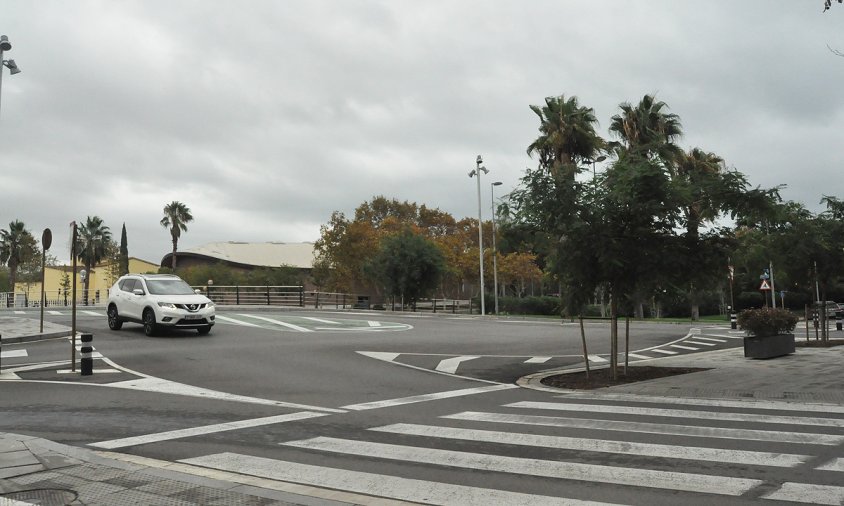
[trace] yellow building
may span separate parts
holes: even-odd
[[[71,303],[72,297],[73,270],[72,266],[46,266],[44,278],[46,305],[51,306],[63,306]],[[94,267],[90,275],[88,299],[90,305],[105,301],[109,289],[119,276],[117,266],[107,263],[101,263]],[[18,307],[25,306],[36,306],[40,298],[41,282],[17,282],[15,286],[14,305]],[[159,268],[157,264],[130,256],[129,261],[129,273],[157,273]],[[84,304],[83,282],[79,273],[85,268],[81,265],[77,265],[76,284],[77,300],[79,304]]]

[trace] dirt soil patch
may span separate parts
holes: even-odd
[[[839,346],[844,345],[844,339],[829,339],[828,344],[823,342],[819,339],[815,340],[813,335],[808,342],[804,339],[796,339],[795,345],[798,347],[824,347]]]
[[[593,389],[625,384],[677,375],[709,370],[704,368],[659,367],[652,366],[627,367],[627,372],[625,376],[623,367],[618,367],[617,378],[614,382],[611,378],[611,370],[606,368],[591,370],[587,380],[586,371],[550,376],[540,380],[543,385],[559,388],[572,389]]]

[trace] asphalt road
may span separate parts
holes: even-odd
[[[525,373],[582,362],[579,326],[553,321],[313,311],[243,311],[219,311],[220,321],[208,337],[189,332],[146,338],[140,326],[128,324],[119,332],[108,331],[104,315],[81,314],[77,326],[94,334],[96,374],[86,379],[56,371],[67,364],[42,365],[69,358],[70,344],[64,339],[2,347],[16,356],[3,358],[4,371],[14,370],[21,381],[0,382],[0,431],[29,434],[66,443],[392,498],[443,504],[560,504],[561,499],[631,504],[745,504],[771,493],[773,498],[835,497],[843,465],[817,470],[818,465],[843,456],[844,412],[806,412],[778,404],[673,404],[661,398],[650,401],[553,394],[514,387],[513,380]],[[738,344],[725,328],[701,328],[691,333],[689,325],[631,325],[631,352],[640,357],[696,352]],[[608,325],[588,324],[589,356],[595,365],[608,358]],[[51,322],[68,323],[67,315],[48,315]]]

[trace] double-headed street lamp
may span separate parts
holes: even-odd
[[[584,159],[583,161],[588,164],[590,163],[592,164],[593,172],[593,181],[596,177],[596,163],[605,161],[608,158],[604,155],[600,155],[602,156],[598,156],[595,160],[589,159]]]
[[[21,72],[14,60],[3,60],[3,53],[11,49],[12,47],[6,35],[2,35],[0,38],[0,62],[2,62],[2,66],[6,67],[10,70],[10,74],[14,75]],[[2,67],[0,67],[0,91],[2,88]]]
[[[469,178],[476,177],[477,181],[478,209],[478,213],[479,223],[478,227],[479,237],[479,255],[480,277],[480,296],[481,316],[485,315],[484,300],[484,283],[483,260],[482,220],[481,209],[481,201],[480,176],[481,172],[486,173],[490,172],[486,168],[481,166],[483,162],[481,155],[478,155],[476,160],[477,168],[469,172]]]
[[[491,195],[492,229],[493,264],[494,272],[494,304],[495,314],[498,315],[499,311],[498,299],[497,270],[497,260],[496,237],[495,216],[496,218],[494,192],[494,187],[502,185],[503,183],[499,181],[491,183]]]

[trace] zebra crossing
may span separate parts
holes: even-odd
[[[503,404],[488,412],[459,411],[417,421],[373,426],[351,434],[320,434],[302,439],[278,441],[280,459],[227,452],[182,459],[182,463],[210,469],[425,504],[619,504],[670,503],[711,504],[744,504],[748,500],[783,501],[822,504],[843,504],[844,487],[844,406],[791,404],[786,402],[728,401],[578,394],[560,396],[548,402],[522,401]]]

